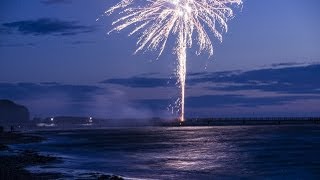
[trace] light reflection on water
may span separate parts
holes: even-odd
[[[178,178],[197,179],[224,178],[263,178],[267,177],[276,178],[320,178],[320,157],[318,153],[320,149],[320,126],[266,126],[234,127],[176,127],[115,129],[48,132],[39,134],[47,137],[48,141],[39,145],[25,145],[37,150],[64,155],[65,164],[57,164],[53,168],[78,170],[97,171],[137,178],[169,179]]]

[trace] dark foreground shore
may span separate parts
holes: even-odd
[[[42,137],[26,134],[14,132],[2,132],[0,135],[0,179],[7,180],[20,180],[32,179],[39,180],[67,178],[63,174],[57,173],[32,173],[24,169],[27,167],[42,165],[48,165],[54,163],[61,163],[63,159],[49,155],[44,155],[32,150],[15,150],[10,148],[9,145],[19,144],[34,143],[38,143],[44,140]],[[123,179],[120,177],[111,175],[107,175],[96,173],[88,174],[85,176],[89,179],[114,180]]]
[[[28,166],[37,165],[42,165],[59,162],[59,158],[47,155],[47,156],[43,155],[31,150],[24,150],[20,151],[14,150],[9,148],[8,145],[30,143],[35,143],[40,142],[44,139],[38,136],[26,135],[19,133],[4,132],[0,134],[0,175],[0,179],[56,179],[61,177],[61,175],[56,173],[48,173],[34,174],[27,171],[24,169]]]

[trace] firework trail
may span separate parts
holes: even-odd
[[[113,6],[104,13],[110,15],[117,12],[122,16],[111,24],[115,27],[109,33],[116,31],[120,31],[132,25],[134,29],[128,34],[130,36],[139,32],[141,33],[137,43],[138,48],[135,53],[144,50],[159,50],[159,57],[165,49],[169,37],[173,34],[176,38],[176,46],[174,51],[177,56],[178,64],[176,73],[181,91],[181,95],[178,101],[180,117],[180,122],[184,121],[185,92],[186,72],[187,48],[191,48],[193,43],[193,37],[199,48],[196,53],[199,55],[202,51],[208,51],[209,56],[213,55],[213,45],[208,33],[209,30],[218,40],[222,41],[222,34],[228,31],[227,21],[233,17],[232,5],[242,5],[242,0],[121,0],[119,3]]]

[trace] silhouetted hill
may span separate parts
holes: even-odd
[[[29,121],[29,119],[30,115],[28,110],[25,106],[19,105],[9,100],[0,100],[0,123],[24,123]]]

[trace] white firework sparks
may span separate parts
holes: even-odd
[[[185,92],[186,72],[186,54],[187,48],[191,48],[194,39],[199,47],[197,54],[199,54],[203,51],[208,51],[210,56],[213,55],[213,44],[208,33],[211,32],[218,39],[222,42],[222,34],[228,31],[227,21],[233,17],[233,11],[231,7],[234,5],[241,5],[243,0],[121,0],[119,3],[109,9],[105,12],[108,16],[117,11],[122,17],[113,22],[114,29],[109,32],[120,31],[130,26],[134,26],[133,29],[129,35],[132,35],[141,32],[141,34],[137,42],[138,47],[136,52],[143,50],[160,50],[159,57],[165,49],[169,37],[174,34],[177,39],[176,47],[174,51],[177,56],[178,64],[176,72],[181,91],[181,96],[178,101],[180,108],[180,122],[184,121]]]

